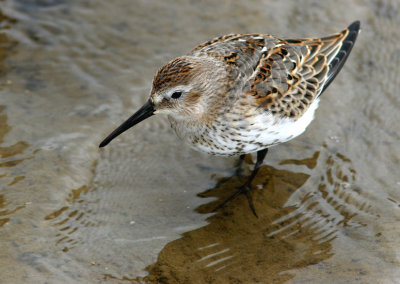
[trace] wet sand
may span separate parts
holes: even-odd
[[[399,248],[400,244],[400,183],[399,172],[400,150],[399,42],[400,4],[394,0],[375,0],[322,2],[310,1],[177,1],[173,3],[159,3],[148,1],[50,1],[0,0],[0,283],[308,283],[398,283],[400,278]],[[215,157],[193,151],[180,141],[170,128],[166,117],[153,117],[122,136],[103,150],[98,150],[98,142],[146,101],[155,71],[165,62],[216,36],[229,33],[261,32],[287,37],[323,36],[339,31],[355,20],[361,20],[362,32],[344,68],[323,96],[314,121],[303,135],[290,142],[272,148],[254,183],[253,197],[259,218],[253,216],[244,197],[237,198],[215,213],[211,211],[243,182],[233,175],[237,158]],[[246,155],[245,177],[250,174],[255,156]]]

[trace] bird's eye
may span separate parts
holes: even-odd
[[[175,91],[171,96],[171,98],[176,99],[180,98],[182,94],[182,91]]]

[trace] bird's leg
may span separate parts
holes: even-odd
[[[235,176],[240,177],[243,171],[242,167],[245,156],[245,154],[241,154],[239,159],[238,164],[236,167],[235,174]]]
[[[248,200],[249,205],[253,213],[256,217],[258,217],[255,210],[253,203],[252,198],[250,194],[251,184],[253,180],[258,172],[261,165],[264,159],[268,152],[268,148],[267,148],[257,152],[257,160],[254,168],[250,176],[246,182],[245,184],[240,187],[238,192],[241,193],[245,194]]]
[[[258,217],[255,210],[250,193],[251,185],[252,182],[258,172],[261,165],[268,151],[268,148],[267,148],[257,152],[257,160],[254,168],[250,176],[246,182],[240,187],[239,186],[238,191],[231,196],[218,206],[214,211],[222,207],[228,202],[232,200],[238,196],[240,194],[245,194],[248,200],[250,208],[255,216]],[[243,159],[242,158],[243,155],[241,155],[241,161],[238,163],[242,163]]]
[[[252,172],[252,173],[247,181],[244,185],[245,186],[250,188],[251,184],[251,183],[258,172],[260,167],[268,152],[268,148],[261,150],[257,152],[257,160],[254,168]]]

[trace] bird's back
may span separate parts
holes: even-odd
[[[208,56],[224,62],[228,76],[226,82],[227,90],[226,94],[235,99],[242,94],[255,100],[258,105],[275,114],[296,119],[305,112],[312,102],[316,98],[324,91],[340,71],[352,49],[360,28],[360,24],[357,20],[340,33],[320,38],[298,39],[282,39],[271,35],[255,34],[235,34],[219,37],[197,47],[189,54],[195,56]]]
[[[340,71],[348,56],[357,37],[360,26],[360,22],[355,22],[341,32],[327,37],[303,39],[282,39],[274,36],[260,34],[228,35],[214,39],[195,48],[189,55],[201,58],[210,57],[224,64],[226,72],[224,92],[216,95],[216,103],[210,104],[210,114],[213,108],[220,110],[214,118],[201,127],[202,131],[194,136],[189,137],[190,143],[196,148],[213,154],[228,155],[248,153],[260,150],[279,143],[285,142],[301,134],[313,119],[314,112],[318,105],[319,97]]]

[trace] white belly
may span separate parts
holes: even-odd
[[[314,118],[315,111],[318,107],[319,99],[316,99],[310,106],[306,112],[299,118],[295,121],[289,118],[282,119],[278,123],[269,125],[266,131],[263,131],[257,140],[258,141],[264,144],[271,144],[275,145],[281,143],[286,142],[298,136],[303,133]],[[262,118],[260,118],[260,123],[262,123]]]
[[[204,126],[201,131],[192,132],[187,130],[187,126],[179,123],[174,123],[171,121],[173,127],[181,138],[188,142],[191,147],[198,150],[216,155],[237,155],[251,153],[282,143],[286,142],[302,134],[313,119],[315,111],[318,107],[319,99],[316,99],[302,116],[296,120],[288,118],[278,119],[267,113],[259,114],[245,121],[229,121],[229,115],[218,124],[214,124],[215,127]]]

